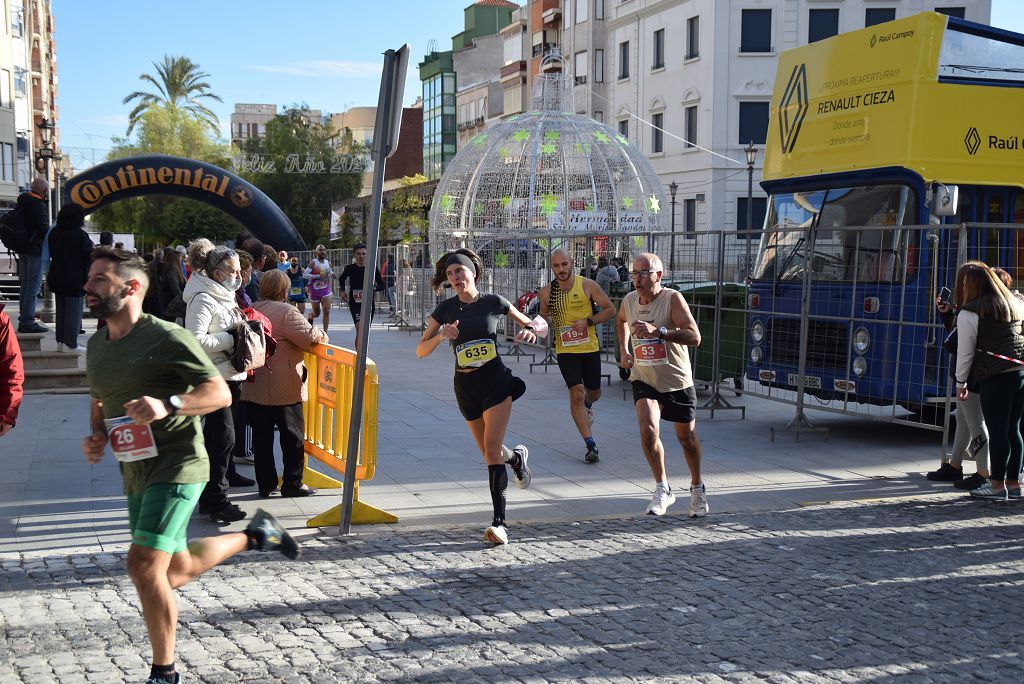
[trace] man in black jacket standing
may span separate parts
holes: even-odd
[[[38,177],[31,183],[31,191],[20,195],[16,201],[24,214],[24,221],[30,235],[30,242],[27,252],[17,254],[20,283],[19,314],[18,333],[41,333],[50,330],[35,320],[36,304],[42,281],[42,258],[43,244],[49,229],[49,214],[46,196],[49,191],[49,185],[46,179]]]

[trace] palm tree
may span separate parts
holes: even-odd
[[[154,106],[166,106],[170,108],[181,108],[215,130],[220,126],[217,116],[199,100],[206,98],[223,102],[219,96],[209,91],[210,85],[204,81],[210,75],[199,70],[199,66],[186,57],[171,56],[165,55],[162,63],[152,62],[157,72],[157,78],[145,72],[139,76],[140,80],[147,81],[156,87],[157,93],[136,91],[123,98],[123,105],[137,100],[138,104],[129,115],[129,126],[126,135],[130,135],[146,110]]]

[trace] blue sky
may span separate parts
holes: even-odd
[[[311,0],[295,4],[266,0],[249,0],[245,3],[191,0],[160,2],[133,0],[53,0],[57,42],[59,119],[62,147],[78,170],[103,160],[113,135],[124,135],[130,106],[120,104],[125,95],[146,85],[137,79],[140,73],[154,71],[151,64],[167,54],[186,55],[208,73],[212,90],[223,98],[224,104],[212,103],[226,133],[234,102],[289,104],[300,101],[333,114],[353,106],[376,105],[382,52],[408,41],[413,49],[406,87],[406,105],[420,92],[416,67],[433,39],[442,51],[451,48],[451,36],[463,30],[463,10],[472,0]],[[1024,33],[1024,3],[1019,0],[993,0],[992,24]]]

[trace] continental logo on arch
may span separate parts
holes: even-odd
[[[809,103],[806,75],[806,65],[802,63],[794,67],[779,105],[780,132],[782,152],[789,153],[793,151],[799,136],[800,130],[808,109]]]
[[[88,180],[75,184],[71,192],[71,200],[86,209],[93,208],[102,202],[106,197],[131,188],[159,185],[167,185],[200,189],[224,198],[228,189],[229,175],[206,173],[200,168],[187,168],[163,166],[156,168],[144,168],[136,169],[132,164],[125,164],[112,174],[94,181]]]

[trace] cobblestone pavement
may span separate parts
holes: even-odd
[[[503,548],[485,548],[478,528],[374,530],[347,541],[325,536],[305,543],[303,559],[292,563],[256,552],[238,557],[181,590],[178,663],[188,682],[330,682],[346,680],[490,681],[615,680],[816,682],[821,681],[1021,681],[1024,634],[1024,505],[932,498],[717,515],[698,522],[675,516],[513,526],[513,543]],[[0,682],[141,681],[148,670],[145,631],[121,553],[29,559],[9,556],[0,562]]]

